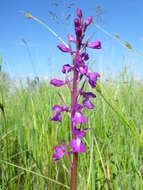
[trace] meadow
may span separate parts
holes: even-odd
[[[63,115],[63,122],[60,124],[49,120],[53,113],[50,108],[57,102],[60,102],[59,93],[64,97],[65,102],[70,102],[70,93],[69,95],[65,86],[57,90],[49,85],[49,82],[43,82],[34,86],[33,88],[23,85],[16,87],[9,91],[1,80],[0,83],[0,159],[0,189],[3,190],[40,190],[53,190],[70,189],[70,169],[65,158],[55,164],[52,158],[53,150],[53,146],[59,144],[61,140],[68,143],[71,136],[69,131],[70,123],[69,119],[67,115]],[[99,81],[96,89],[91,90],[96,93],[96,98],[93,102],[96,108],[90,112],[85,111],[84,115],[88,116],[88,122],[85,126],[94,129],[87,133],[84,142],[87,148],[87,152],[79,156],[78,185],[78,190],[98,190],[103,189],[139,190],[143,188],[143,142],[142,138],[143,132],[143,84],[135,80],[134,77],[126,77],[123,73],[115,80],[111,80]],[[86,86],[87,90],[90,87]]]

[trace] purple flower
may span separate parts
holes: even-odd
[[[99,73],[95,72],[91,73],[88,73],[87,75],[89,83],[92,88],[95,88],[96,87],[96,83],[99,76],[100,77]]]
[[[61,146],[54,146],[55,154],[53,154],[54,161],[58,161],[59,160],[64,156],[66,148],[64,144],[61,144]]]
[[[71,71],[72,70],[72,66],[68,64],[67,64],[63,66],[62,71],[63,73],[67,73]]]
[[[70,146],[73,152],[80,153],[84,153],[86,151],[86,147],[85,146],[80,138],[74,138],[76,139],[72,139],[70,143]]]
[[[58,105],[55,105],[52,107],[53,111],[58,112],[62,112],[63,111],[63,107]]]
[[[91,92],[82,92],[80,93],[83,97],[83,107],[90,109],[93,109],[94,107],[94,106],[90,100],[90,98],[94,98],[97,96]]]
[[[65,83],[65,82],[61,80],[56,79],[52,79],[50,82],[50,84],[54,85],[52,86],[60,87],[66,84]]]
[[[88,71],[88,66],[86,65],[78,65],[77,67],[77,71],[81,73],[79,74],[86,74]]]
[[[72,135],[74,135],[79,138],[81,138],[85,137],[85,131],[80,131],[82,130],[75,128],[77,129],[73,129],[72,131]]]
[[[68,34],[68,41],[71,42],[75,42],[75,41],[74,37],[70,34]]]
[[[81,20],[82,16],[82,12],[80,8],[77,8],[77,15]]]
[[[85,123],[87,122],[87,118],[83,116],[82,112],[78,111],[76,111],[73,118],[72,117],[72,121],[75,125]]]
[[[96,49],[101,49],[101,42],[99,41],[94,41],[96,42],[89,43],[88,46],[89,48]]]
[[[51,118],[50,119],[50,120],[55,121],[61,122],[62,121],[62,117],[60,112],[58,112]]]
[[[90,25],[93,19],[93,18],[94,17],[90,16],[86,19],[85,24],[86,27]]]
[[[71,52],[71,49],[62,44],[59,44],[57,47],[63,52]]]
[[[61,122],[62,120],[61,112],[65,112],[64,111],[68,112],[69,111],[69,107],[68,106],[64,106],[54,105],[52,109],[54,109],[52,110],[56,112],[56,114],[51,118],[49,119],[51,120]]]

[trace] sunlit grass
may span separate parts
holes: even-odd
[[[48,120],[52,115],[51,106],[58,102],[60,103],[60,99],[57,92],[62,94],[67,103],[71,97],[64,88],[56,90],[44,82],[42,85],[37,86],[32,90],[23,86],[19,89],[16,88],[9,93],[1,83],[0,96],[1,109],[0,116],[0,178],[0,189],[7,189],[15,190],[24,189],[28,190],[37,189],[43,189],[54,190],[68,189],[69,185],[70,175],[69,167],[65,158],[56,164],[52,161],[53,146],[60,143],[61,138],[65,142],[69,142],[70,136],[69,129],[70,125],[67,114],[63,114],[63,120],[62,124],[56,123]],[[85,190],[106,189],[110,186],[114,189],[142,189],[143,185],[143,143],[142,139],[143,131],[142,129],[143,125],[143,85],[137,82],[132,78],[125,82],[122,77],[115,80],[117,81],[107,81],[103,83],[99,83],[96,101],[94,101],[95,109],[89,113],[87,110],[84,114],[89,118],[87,127],[92,127],[93,131],[87,133],[85,141],[88,152],[79,156],[79,168],[78,179],[79,189]]]

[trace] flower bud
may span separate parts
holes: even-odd
[[[90,25],[93,19],[93,18],[94,17],[90,16],[86,19],[85,23],[86,27]]]
[[[57,47],[63,52],[71,52],[70,48],[69,48],[62,44],[59,44]]]
[[[80,8],[77,8],[77,15],[81,20],[82,16],[82,12]]]
[[[89,48],[96,49],[101,49],[101,42],[99,41],[94,41],[96,42],[89,43],[88,46]]]
[[[71,42],[75,42],[75,41],[74,37],[70,34],[68,34],[68,41]]]

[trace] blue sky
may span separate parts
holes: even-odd
[[[142,23],[143,17],[143,13],[142,9],[143,5],[143,0],[132,1],[134,0],[102,0],[98,1],[94,0],[30,0],[0,0],[0,53],[3,58],[3,70],[9,72],[12,77],[27,76],[33,76],[37,74],[40,76],[59,74],[62,65],[70,61],[68,56],[60,53],[56,47],[59,42],[55,37],[44,28],[32,20],[29,20],[24,17],[23,11],[27,11],[44,21],[66,41],[68,32],[74,34],[73,25],[72,21],[75,16],[76,7],[82,7],[84,17],[91,15],[96,19],[96,6],[99,5],[102,7],[102,14],[101,16],[102,20],[99,24],[109,32],[113,34],[118,33],[122,39],[129,42],[137,49],[141,52],[143,52],[143,28]],[[97,29],[92,25],[87,32],[93,35],[92,40],[100,39],[102,43],[102,50],[94,51],[90,51],[91,59],[91,68],[101,71],[102,69],[106,74],[113,75],[119,73],[126,64],[130,71],[141,76],[143,73],[143,57],[140,56],[127,50],[121,46],[115,41]],[[28,43],[28,50],[21,41],[22,38]]]

